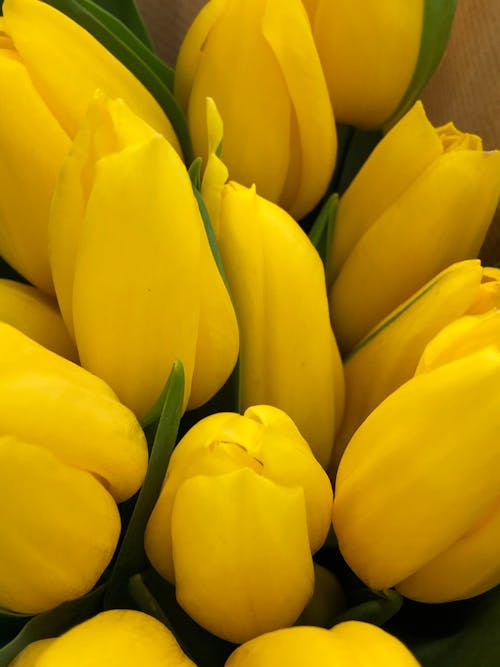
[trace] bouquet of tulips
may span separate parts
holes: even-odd
[[[484,152],[481,138],[448,124],[433,127],[418,96],[446,50],[456,0],[211,0],[203,6],[182,43],[175,70],[156,56],[134,0],[4,0],[0,20],[0,523],[0,667],[103,667],[193,665],[200,667],[373,667],[498,667],[500,660],[500,269],[477,258],[500,197],[500,151]]]

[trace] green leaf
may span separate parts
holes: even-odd
[[[335,222],[338,204],[338,194],[334,193],[327,198],[322,207],[309,233],[309,238],[317,250],[326,268],[326,266],[331,240],[331,236]]]
[[[153,49],[153,44],[140,13],[134,0],[96,0],[96,4],[100,5],[104,9],[117,18],[131,30],[148,48]]]
[[[32,617],[24,626],[14,639],[0,649],[0,667],[6,667],[21,650],[29,644],[38,640],[58,636],[73,626],[85,620],[100,611],[104,589],[104,585],[95,589],[83,597],[73,601],[66,602],[52,610]]]
[[[442,610],[441,615],[449,616],[448,625],[455,625],[452,633],[446,627],[447,633],[437,638],[431,636],[428,640],[417,639],[409,640],[403,637],[424,667],[498,667],[500,659],[500,585],[489,592],[470,600],[443,605],[439,605]],[[431,605],[422,606],[426,612],[430,615]],[[413,633],[418,632],[419,627],[412,626]]]
[[[201,187],[201,176],[202,158],[198,156],[191,164],[188,170],[192,185],[195,191],[200,191]]]
[[[447,46],[458,0],[425,0],[422,33],[420,48],[416,67],[408,88],[394,113],[385,123],[385,129],[389,128],[402,116],[407,112],[418,98],[423,88],[434,72],[440,61]]]
[[[147,522],[160,493],[170,457],[174,448],[182,414],[184,390],[184,374],[182,362],[175,361],[163,393],[163,403],[151,453],[146,477],[136,502],[109,579],[105,596],[104,607],[108,609],[120,606],[131,576],[141,571],[148,564],[144,548],[144,534]]]
[[[173,70],[157,57],[132,31],[113,15],[91,0],[43,0],[48,4],[61,11],[88,31],[135,75],[155,98],[170,120],[178,138],[187,164],[193,160],[193,152],[187,122],[173,95]]]
[[[337,188],[339,195],[343,194],[357,174],[383,135],[380,130],[367,131],[355,129],[346,148],[342,164],[339,170]]]
[[[130,583],[130,591],[137,605],[145,612],[154,615],[171,629],[184,652],[195,662],[198,667],[211,667],[224,665],[228,657],[236,646],[213,635],[196,623],[180,606],[176,600],[174,586],[162,579],[153,569],[148,569]]]
[[[193,189],[204,225],[206,233],[213,256],[221,276],[228,292],[231,296],[229,285],[225,274],[221,256],[207,209],[199,191],[195,186]]]
[[[367,589],[365,592],[368,599],[350,608],[338,615],[335,619],[335,624],[349,620],[355,620],[367,622],[379,626],[383,625],[399,611],[403,603],[403,599],[401,595],[394,590],[374,591]]]

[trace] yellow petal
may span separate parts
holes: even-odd
[[[306,665],[313,667],[349,667],[353,665],[376,667],[418,667],[418,662],[400,641],[383,630],[373,625],[357,621],[349,621],[338,624],[330,630],[318,627],[301,626],[283,629],[267,633],[247,642],[233,652],[224,667],[274,667],[285,663],[289,667],[302,667]]]
[[[318,254],[302,230],[284,210],[256,195],[254,190],[231,183],[225,188],[221,212],[220,247],[240,326],[240,401],[243,408],[258,404],[275,405],[290,416],[322,465],[326,466],[330,457],[335,428],[339,423],[343,407],[343,378],[339,354],[329,321],[324,271]]]
[[[394,204],[384,211],[365,233],[351,252],[330,292],[330,303],[335,332],[341,349],[348,351],[373,327],[427,281],[450,264],[477,255],[496,207],[500,191],[500,152],[485,153],[461,150],[445,153],[431,164],[399,198]]]
[[[336,471],[344,450],[354,432],[375,407],[393,391],[413,375],[425,345],[446,325],[464,313],[479,294],[482,271],[479,260],[466,260],[445,270],[380,323],[377,328],[361,341],[344,363],[344,373],[346,385],[346,405],[341,428],[336,437],[331,465],[332,471]]]
[[[427,345],[420,359],[416,373],[428,372],[442,365],[461,358],[467,355],[472,354],[485,347],[494,346],[500,351],[500,310],[494,309],[482,315],[462,317],[442,329]]]
[[[120,520],[117,508],[111,496],[91,474],[68,466],[43,448],[9,437],[2,437],[0,441],[1,477],[0,520],[4,537],[0,558],[0,606],[15,611],[32,614],[51,609],[64,601],[77,598],[91,590],[112,557],[120,531]]]
[[[318,0],[312,19],[313,33],[328,84],[335,115],[338,122],[365,128],[380,127],[395,110],[409,85],[417,63],[422,32],[424,7],[424,0],[408,0],[402,3],[397,0],[387,0],[383,3],[373,0],[335,0]]]
[[[480,294],[475,302],[468,311],[468,314],[475,314],[484,313],[493,308],[500,308],[500,269],[493,267],[485,267],[483,271],[483,279],[480,288]]]
[[[451,546],[415,574],[399,584],[397,588],[404,595],[409,598],[426,602],[438,602],[471,598],[492,589],[500,583],[500,566],[497,555],[500,551],[500,509],[498,500],[482,520]]]
[[[107,381],[125,404],[142,417],[159,396],[176,358],[184,364],[186,382],[184,406],[187,404],[192,378],[199,317],[199,275],[201,218],[187,173],[178,156],[164,139],[158,136],[145,143],[129,147],[101,159],[98,163],[76,257],[73,292],[73,316],[76,340],[82,365]]]
[[[12,662],[10,662],[8,667],[37,667],[38,663],[38,659],[42,653],[55,639],[43,639],[31,643],[20,652]]]
[[[267,3],[263,18],[262,31],[278,63],[286,84],[292,107],[293,125],[296,140],[291,141],[291,152],[288,178],[278,203],[298,220],[314,208],[325,192],[330,181],[336,158],[337,143],[335,124],[325,79],[313,39],[306,13],[300,0],[275,0]]]
[[[313,456],[309,447],[290,418],[279,409],[263,405],[250,407],[243,416],[233,413],[216,413],[198,422],[184,435],[172,454],[162,491],[149,520],[145,537],[146,552],[154,567],[169,581],[174,582],[171,521],[172,509],[178,489],[186,479],[196,475],[220,475],[246,467],[283,487],[303,487],[310,548],[313,553],[323,544],[330,525],[332,490],[327,476]]]
[[[26,69],[12,49],[0,48],[0,139],[2,158],[0,162],[0,180],[2,187],[0,202],[0,251],[3,257],[19,272],[39,288],[49,293],[54,293],[48,258],[48,227],[50,203],[59,169],[70,146],[69,139],[35,89]]]
[[[213,98],[224,123],[224,160],[233,179],[249,186],[255,183],[259,193],[275,201],[279,199],[286,180],[290,159],[291,104],[288,89],[273,52],[262,34],[262,19],[266,4],[265,0],[255,0],[248,4],[227,0],[223,9],[206,37],[201,58],[193,81],[189,103],[188,116],[195,154],[207,158],[207,136],[205,106],[207,97]]]
[[[55,301],[34,287],[6,279],[0,279],[0,319],[18,329],[45,347],[72,361],[77,361],[78,355],[74,344],[69,335]]]
[[[472,529],[498,499],[500,476],[498,437],[500,414],[496,406],[500,385],[500,353],[493,348],[488,348],[412,379],[389,396],[365,421],[352,438],[342,459],[337,476],[333,514],[334,526],[343,555],[350,566],[368,586],[378,589],[391,587],[424,567]]]
[[[76,365],[42,347],[9,325],[0,322],[0,344],[3,354],[0,360],[0,385],[5,408],[0,414],[3,432],[15,434],[54,452],[60,459],[71,465],[93,473],[106,484],[112,494],[119,502],[129,497],[137,490],[144,478],[147,462],[147,447],[144,434],[133,414],[120,404],[116,396],[104,382]],[[61,419],[61,409],[64,409],[65,419]]]
[[[433,161],[442,154],[443,148],[437,132],[428,120],[421,102],[417,102],[385,136],[374,149],[344,194],[340,198],[333,229],[327,271],[329,286],[333,282],[353,248],[377,218],[401,196]]]
[[[189,97],[208,35],[214,24],[223,10],[226,0],[212,0],[203,6],[190,27],[180,47],[175,69],[175,95],[180,105],[186,113],[188,107]]]
[[[212,98],[207,98],[206,103],[208,142],[208,157],[201,184],[201,194],[207,209],[216,239],[219,235],[219,221],[221,200],[223,188],[228,178],[228,170],[225,164],[218,156],[218,152],[222,146],[223,140],[223,127],[222,120],[215,104]]]
[[[214,477],[196,476],[184,482],[177,493],[172,514],[172,538],[177,600],[194,620],[216,635],[233,642],[240,643],[263,632],[292,624],[299,615],[313,591],[314,576],[307,533],[303,494],[300,488],[282,488],[245,468],[238,471]]]
[[[125,500],[138,490],[144,478],[147,464],[147,447],[144,435],[134,415],[116,400],[104,399],[86,389],[35,370],[23,369],[1,377],[0,390],[4,407],[0,415],[2,433],[14,433],[19,437],[38,445],[54,453],[60,460],[73,467],[90,472],[104,483],[117,502]]]
[[[170,665],[177,667],[195,667],[194,663],[184,654],[171,631],[156,619],[139,611],[124,609],[117,609],[102,612],[90,619],[72,628],[50,644],[36,663],[37,667],[84,667],[102,665],[109,667],[126,667],[134,665],[146,665],[150,667],[163,667]]]
[[[61,168],[52,203],[49,230],[49,256],[56,294],[63,317],[70,333],[74,338],[73,311],[73,292],[74,270],[80,237],[89,196],[92,189],[96,162],[107,155],[121,151],[129,145],[141,144],[157,136],[156,132],[132,112],[122,100],[112,100],[97,90],[69,153]]]
[[[75,135],[96,89],[102,89],[111,97],[123,98],[134,112],[167,138],[179,154],[180,147],[170,122],[156,101],[139,80],[91,35],[75,22],[51,6],[38,0],[5,0],[3,7],[5,22],[16,48],[29,71],[34,84],[61,125],[71,137]]]

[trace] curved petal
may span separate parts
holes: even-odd
[[[120,530],[120,517],[114,500],[99,481],[87,472],[70,467],[44,449],[14,438],[2,437],[0,441],[0,495],[0,520],[4,537],[0,558],[0,606],[18,612],[33,614],[48,610],[67,600],[75,599],[90,591],[110,561],[117,543]]]
[[[167,138],[177,152],[181,154],[180,145],[170,122],[156,101],[139,80],[91,35],[75,22],[48,4],[34,0],[5,0],[3,7],[5,23],[14,43],[24,62],[36,87],[56,118],[71,138],[75,135],[97,88],[103,90],[112,98],[123,98],[134,112]]]
[[[336,481],[333,520],[341,551],[349,565],[364,582],[374,589],[387,588],[397,584],[424,567],[472,529],[497,500],[500,486],[499,445],[500,411],[496,408],[500,389],[500,353],[493,348],[487,349],[413,378],[393,393],[371,413],[352,438],[341,461]]]
[[[196,476],[183,483],[176,496],[172,516],[172,536],[176,591],[178,603],[201,625],[218,636],[238,644],[263,632],[294,623],[312,594],[314,583],[314,576],[307,532],[303,493],[300,488],[282,488],[245,468],[231,473],[212,477]]]

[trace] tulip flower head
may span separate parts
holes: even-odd
[[[249,186],[255,183],[260,194],[284,207],[296,218],[302,217],[316,205],[326,190],[333,170],[336,153],[336,139],[335,126],[325,81],[305,10],[299,0],[211,0],[202,10],[192,25],[181,47],[176,68],[176,97],[187,112],[195,153],[205,158],[207,142],[205,115],[206,97],[213,98],[224,123],[224,159],[232,179]]]
[[[451,266],[434,278],[388,316],[355,347],[344,363],[344,372],[346,384],[346,400],[344,416],[341,427],[336,437],[330,469],[333,477],[343,452],[354,432],[369,414],[392,392],[412,377],[426,344],[446,325],[467,313],[487,311],[500,303],[500,282],[493,277],[499,271],[491,267],[481,267],[479,260],[466,260]]]
[[[494,310],[482,315],[460,318],[441,331],[426,347],[416,375],[385,399],[370,415],[352,437],[341,460],[336,480],[333,522],[343,556],[358,576],[370,587],[380,589],[394,586],[406,597],[425,602],[440,602],[469,598],[489,590],[500,583],[500,513],[498,499],[500,484],[500,449],[498,435],[500,424],[498,405],[500,394],[500,311]]]
[[[184,366],[186,384],[184,406],[194,407],[208,400],[222,385],[232,371],[238,352],[238,333],[236,319],[229,295],[214,260],[187,171],[173,147],[159,134],[132,112],[122,100],[110,100],[98,94],[61,172],[53,201],[50,231],[51,249],[50,256],[57,296],[65,322],[74,336],[82,365],[107,381],[125,404],[142,417],[158,398],[175,359],[180,359]]]
[[[329,297],[333,324],[340,347],[346,354],[377,324],[427,282],[452,263],[477,256],[497,205],[500,194],[500,151],[484,152],[480,137],[459,132],[451,123],[436,129],[427,120],[421,103],[417,103],[387,134],[376,147],[340,200],[331,242],[328,264]]]
[[[392,667],[418,667],[419,663],[400,641],[385,631],[373,625],[357,621],[349,621],[338,624],[329,630],[320,627],[300,626],[278,630],[264,634],[249,641],[237,648],[225,663],[225,667],[274,667],[283,663],[290,667],[302,667],[306,664],[310,667],[351,667],[355,665],[361,667],[370,667],[386,665]]]
[[[227,640],[240,643],[263,632],[293,624],[313,593],[314,577],[311,555],[323,544],[328,531],[332,492],[329,480],[290,418],[280,410],[269,406],[257,406],[248,409],[243,416],[232,413],[214,414],[197,423],[184,437],[173,452],[161,493],[148,524],[145,537],[146,552],[154,567],[167,579],[175,584],[177,600],[192,618],[213,633]]]
[[[153,617],[139,611],[123,609],[102,612],[70,629],[59,637],[40,641],[29,645],[10,663],[9,667],[86,667],[91,664],[95,667],[134,667],[141,664],[150,667],[195,667],[193,662],[184,654],[171,631]]]
[[[334,111],[337,122],[348,124],[363,128],[381,127],[397,108],[408,88],[417,64],[422,36],[425,0],[395,0],[382,3],[376,0],[303,0],[311,21],[314,39],[323,66]]]
[[[219,243],[227,277],[233,296],[240,328],[241,342],[239,373],[241,409],[260,402],[274,405],[289,414],[323,466],[327,465],[330,458],[335,431],[339,426],[343,411],[344,389],[341,361],[329,318],[324,270],[319,255],[299,225],[280,207],[257,195],[255,188],[247,188],[231,182],[223,189],[219,225]]]
[[[54,291],[48,257],[48,225],[50,204],[59,170],[97,88],[105,91],[111,96],[124,98],[133,110],[167,138],[181,152],[170,122],[154,98],[128,70],[91,35],[71,19],[41,0],[5,0],[0,25],[0,97],[2,101],[0,113],[0,180],[3,186],[0,201],[0,254],[19,272],[39,288],[50,293]]]
[[[147,462],[147,447],[144,434],[132,413],[119,402],[116,396],[106,384],[83,369],[42,347],[9,325],[0,322],[0,390],[2,394],[0,453],[0,517],[4,538],[0,555],[0,607],[29,614],[45,611],[65,601],[80,597],[93,587],[112,557],[120,531],[120,518],[116,504],[135,494],[144,479]]]

